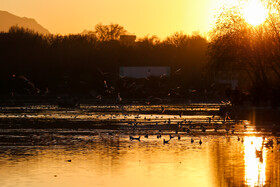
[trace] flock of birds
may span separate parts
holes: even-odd
[[[280,145],[280,139],[276,138],[275,143],[273,138],[267,138],[263,136],[262,146],[259,151],[256,148],[256,156],[261,158],[262,156],[264,146],[266,148],[273,148],[274,144]],[[171,140],[177,138],[178,141],[180,141],[182,137],[181,136],[176,130],[175,134],[164,135],[169,137],[169,139],[162,139],[164,145],[165,144],[169,144]],[[195,138],[191,136],[190,141],[191,145],[192,144],[196,142],[200,145],[203,143],[201,138],[195,139]],[[140,143],[142,136],[136,136],[129,135],[129,140],[132,141],[139,141]],[[159,130],[156,136],[157,139],[161,139],[163,135],[161,130]],[[243,145],[244,141],[244,138],[239,136],[237,136],[237,141],[242,143]],[[143,136],[145,139],[149,139],[150,135],[147,133]],[[111,137],[115,135],[114,133],[110,132],[107,134]],[[254,143],[252,140],[251,144],[253,145]]]
[[[163,144],[167,144],[169,143],[171,139],[175,138],[175,136],[171,135],[169,135],[169,139],[168,140],[164,139],[163,140]],[[132,136],[129,136],[130,141],[131,140],[135,140],[140,141],[141,136],[136,137]],[[159,139],[163,136],[160,134],[159,134],[157,135],[157,139]],[[149,137],[148,133],[147,135],[146,133],[144,137],[148,139]],[[178,140],[181,140],[181,136],[179,135],[177,136]],[[192,137],[191,139],[191,143],[194,143],[194,139]],[[202,140],[200,139],[199,143],[200,145],[202,144]]]
[[[262,145],[260,149],[255,148],[255,154],[256,158],[259,158],[260,162],[263,162],[263,154],[264,148],[270,149],[270,147],[272,152],[273,152],[273,148],[275,144],[279,145],[280,143],[280,139],[278,138],[277,137],[275,142],[274,139],[274,138],[262,136]],[[176,130],[175,134],[169,134],[169,139],[165,139],[165,138],[161,141],[163,141],[163,145],[168,144],[169,144],[171,140],[176,138],[176,136],[179,142],[181,140],[181,136]],[[202,143],[203,143],[201,138],[195,139],[196,138],[191,137],[190,142],[191,144],[196,143],[198,143],[201,147]],[[130,141],[139,141],[140,143],[141,136],[134,136],[130,135],[129,138]],[[161,139],[162,137],[162,132],[160,129],[156,135],[157,139]],[[242,143],[243,145],[244,141],[244,137],[237,136],[237,141]],[[148,139],[150,135],[147,132],[144,136],[145,139]],[[114,133],[110,132],[107,134],[112,137],[112,136],[116,135]],[[251,141],[251,145],[255,144],[253,143],[255,142]],[[166,134],[165,137],[167,136]],[[199,139],[199,141],[197,140]]]
[[[102,101],[108,94],[111,95],[115,95],[117,92],[116,103],[119,103],[123,101],[123,99],[120,94],[115,87],[111,85],[113,84],[109,82],[107,78],[108,78],[107,75],[111,73],[105,72],[100,68],[98,66],[97,70],[102,78],[103,78],[103,88],[104,92],[102,93],[97,94],[95,97],[98,101]],[[139,93],[146,94],[147,90],[144,83],[137,83],[134,81],[129,81],[124,78],[129,78],[121,75],[120,75],[118,75],[121,81],[121,87],[131,93]],[[182,86],[175,86],[174,88],[170,88],[169,91],[166,96],[170,97],[173,93],[176,97],[180,95],[180,91],[182,88]],[[155,85],[157,87],[161,89],[162,89],[166,87],[167,86],[163,84],[161,80],[166,77],[169,77],[165,74],[162,74],[159,78],[159,79]],[[148,99],[154,98],[153,99],[160,103],[163,103],[163,98],[151,96],[148,97]],[[180,68],[174,71],[174,75],[178,75],[182,73],[182,68]],[[190,95],[198,91],[197,90],[188,88],[187,91]],[[150,80],[149,76],[144,79],[148,81]],[[211,83],[211,87],[215,86],[214,82],[212,85]],[[150,74],[149,69],[146,74]],[[150,104],[149,100],[148,102],[147,100],[146,104]]]
[[[167,110],[171,110],[166,106],[157,105],[158,114],[141,115],[141,106],[136,114],[137,107],[133,106],[129,106],[132,108],[122,108],[122,106],[116,106],[117,113],[107,113],[91,112],[96,109],[86,108],[77,110],[63,110],[57,113],[57,108],[53,106],[48,106],[42,110],[51,111],[48,113],[44,113],[32,112],[32,110],[37,111],[41,108],[32,108],[31,106],[18,109],[21,111],[28,111],[31,113],[25,113],[21,112],[17,113],[6,113],[4,117],[10,117],[12,114],[19,118],[45,118],[57,120],[57,119],[67,117],[71,119],[93,119],[101,122],[104,121],[121,124],[128,128],[125,129],[141,132],[138,134],[145,132],[143,126],[152,125],[154,130],[158,130],[156,136],[158,140],[164,137],[162,140],[163,144],[169,144],[172,139],[176,138],[180,141],[184,134],[191,136],[201,133],[209,132],[213,133],[220,132],[224,133],[225,135],[239,133],[241,128],[245,131],[250,126],[249,123],[243,122],[240,123],[231,119],[227,113],[224,117],[216,116],[215,114],[211,116],[202,118],[198,120],[194,119],[188,120],[181,109],[176,115],[169,115],[165,114]],[[169,134],[169,138],[166,138],[166,134],[163,134],[161,130],[162,125],[170,125],[171,128],[175,127],[175,133]],[[202,139],[194,139],[192,136],[189,142],[193,143],[197,142],[202,146]],[[140,141],[141,136],[136,137],[134,132],[134,136],[129,136],[129,140],[135,140]],[[273,141],[267,141],[264,146],[269,147],[273,146]],[[150,134],[146,133],[143,138],[149,138]],[[244,142],[243,138],[238,137],[238,141]],[[110,132],[109,135],[114,137],[114,133]],[[127,111],[131,109],[136,109],[133,111]],[[236,126],[238,126],[238,130],[236,131]],[[121,98],[119,94],[119,102]],[[277,144],[280,143],[277,139]],[[105,107],[104,110],[108,110]]]
[[[213,120],[215,116],[213,115],[213,116],[208,118],[208,124],[204,125],[193,124],[191,120],[188,121],[186,120],[181,121],[177,123],[178,127],[178,129],[182,129],[184,133],[187,133],[187,135],[195,135],[197,131],[206,132],[208,128],[213,122]],[[233,134],[235,133],[235,124],[226,124],[227,120],[227,116],[222,122],[221,124],[212,124],[215,125],[214,130],[214,132],[218,132],[219,129],[222,129],[223,126],[225,126],[225,135],[228,135],[230,131],[232,135]],[[163,139],[163,144],[168,144],[172,139],[176,138],[181,141],[181,136],[183,136],[183,134],[178,132],[176,129],[175,133],[169,134],[169,139]],[[135,140],[140,141],[141,137],[142,136],[134,136],[130,135],[129,138],[131,141]],[[162,130],[158,130],[156,134],[157,139],[161,139],[163,135]],[[137,127],[138,127],[138,123],[136,121],[135,123],[131,123],[129,124],[133,126],[133,131],[134,133]],[[144,136],[144,138],[148,139],[150,135],[151,134],[146,133]],[[203,144],[201,137],[198,142],[201,146]],[[242,128],[246,129],[248,124],[244,123]],[[192,136],[190,142],[194,144],[195,140]],[[243,137],[242,140],[238,135],[238,141],[244,142],[244,141]],[[171,120],[169,118],[166,122],[165,120],[166,123],[171,124]],[[107,135],[113,136],[115,134],[111,132]],[[270,142],[265,145],[267,145],[271,144],[271,142]],[[194,128],[196,131],[195,133],[193,130]]]

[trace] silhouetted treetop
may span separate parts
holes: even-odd
[[[163,41],[167,44],[173,45],[177,47],[185,45],[188,41],[189,37],[185,34],[182,32],[177,32],[175,33],[171,36],[167,37],[165,41]]]
[[[127,32],[124,28],[124,27],[117,24],[110,23],[112,24],[108,25],[103,25],[100,23],[95,26],[95,30],[94,32],[98,40],[103,41],[117,40],[121,37],[119,36],[122,35],[127,34]]]

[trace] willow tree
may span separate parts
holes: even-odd
[[[210,63],[213,70],[217,72],[221,71],[229,73],[231,72],[240,73],[245,72],[253,87],[270,88],[276,83],[280,84],[280,25],[279,12],[271,11],[265,21],[259,25],[254,26],[246,22],[238,6],[224,9],[217,19],[215,26],[210,35],[210,42],[208,50],[210,58]],[[276,4],[270,4],[270,11],[273,7],[277,7]]]

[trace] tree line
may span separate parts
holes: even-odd
[[[41,35],[30,30],[14,26],[6,33],[0,33],[0,55],[1,61],[0,78],[1,94],[36,95],[59,94],[82,95],[90,95],[94,96],[103,95],[115,95],[120,92],[122,95],[143,97],[150,96],[158,96],[159,92],[163,96],[168,96],[173,95],[177,97],[183,96],[187,93],[189,89],[201,89],[206,85],[205,68],[208,59],[206,54],[208,42],[205,38],[197,34],[189,36],[181,32],[177,32],[163,40],[155,36],[148,36],[138,39],[134,45],[125,45],[119,39],[120,36],[128,33],[123,27],[117,24],[105,25],[97,24],[94,31],[88,32],[84,34],[68,35],[64,36],[60,35]],[[171,77],[152,77],[148,79],[133,80],[119,76],[119,68],[122,66],[167,66],[171,68]]]
[[[119,93],[126,97],[137,97],[141,98],[150,96],[184,98],[194,93],[204,98],[208,92],[222,99],[225,88],[220,89],[218,85],[219,80],[238,80],[238,85],[241,90],[246,90],[245,95],[252,101],[257,103],[263,100],[279,105],[280,83],[280,20],[278,4],[271,0],[270,5],[275,10],[262,25],[252,26],[245,21],[237,7],[226,9],[220,14],[208,40],[199,34],[187,35],[181,32],[177,32],[161,41],[156,35],[140,38],[132,45],[126,45],[120,41],[120,36],[128,33],[125,28],[117,24],[104,25],[97,24],[94,30],[81,34],[63,36],[59,35],[41,35],[27,29],[12,26],[8,33],[0,33],[0,57],[1,61],[0,78],[0,95],[18,94],[27,95],[57,95],[61,94],[82,95],[97,97],[101,96],[116,97]],[[167,66],[171,68],[171,76],[153,77],[137,80],[119,76],[119,70],[120,66]]]

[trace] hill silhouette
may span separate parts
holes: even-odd
[[[1,19],[0,26],[0,31],[4,32],[8,32],[8,31],[12,25],[13,26],[17,25],[18,27],[22,27],[27,28],[36,32],[43,34],[50,34],[50,32],[42,26],[36,22],[37,21],[31,18],[21,17],[12,14],[6,11],[0,11],[0,21]]]

